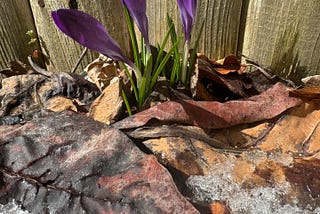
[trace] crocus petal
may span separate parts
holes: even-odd
[[[134,64],[124,55],[119,46],[108,33],[101,23],[93,17],[86,13],[78,10],[70,9],[60,9],[51,13],[55,23],[62,32],[76,41],[82,45],[88,48],[101,53],[109,57],[114,60],[123,62],[127,64],[133,68],[135,68]]]
[[[125,5],[129,12],[131,16],[134,20],[138,27],[141,33],[144,38],[146,45],[149,46],[149,42],[148,23],[148,19],[146,15],[146,0],[122,0],[122,3]]]
[[[177,0],[177,3],[180,11],[180,15],[182,22],[184,30],[185,38],[186,41],[189,41],[191,37],[191,32],[195,17],[196,14],[197,0]]]

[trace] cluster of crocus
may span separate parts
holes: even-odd
[[[120,0],[124,7],[133,49],[134,61],[133,63],[121,50],[119,46],[113,38],[109,35],[107,31],[100,22],[88,14],[79,10],[69,9],[61,9],[52,12],[52,16],[55,23],[61,31],[82,45],[90,49],[101,53],[112,59],[123,63],[130,67],[134,73],[136,82],[125,65],[126,72],[130,79],[137,103],[138,108],[141,107],[146,99],[152,91],[153,87],[156,82],[158,77],[168,60],[174,53],[178,49],[179,39],[175,40],[170,50],[165,54],[163,54],[169,36],[172,35],[172,26],[170,26],[169,31],[158,51],[158,56],[154,62],[149,42],[148,27],[148,20],[146,14],[146,0]],[[183,83],[187,83],[187,67],[192,25],[193,25],[195,17],[197,0],[176,0],[179,7],[184,30],[185,41],[184,56],[182,61],[181,72],[179,78]],[[133,21],[135,22],[143,38],[139,49],[136,36],[134,29]],[[180,59],[174,59],[180,63]]]

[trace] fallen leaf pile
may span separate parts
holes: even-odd
[[[308,77],[302,87],[294,87],[287,81],[259,70],[247,72],[245,64],[241,65],[234,55],[215,62],[199,54],[195,72],[191,80],[190,92],[170,85],[165,79],[161,79],[141,110],[128,118],[121,94],[123,90],[129,93],[130,88],[118,65],[106,59],[99,58],[88,66],[86,70],[90,81],[78,74],[50,73],[34,65],[30,67],[18,62],[11,63],[11,67],[0,72],[3,76],[0,93],[0,204],[16,203],[24,210],[34,213],[274,213],[320,213],[320,106],[319,101],[320,91],[318,77]]]

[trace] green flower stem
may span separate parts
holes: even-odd
[[[190,77],[192,74],[195,68],[195,65],[197,57],[197,52],[199,45],[200,40],[203,30],[205,21],[204,19],[201,25],[200,30],[200,31],[195,42],[194,48],[193,49],[190,55],[189,59],[188,74],[186,74]]]
[[[145,55],[145,67],[140,87],[138,88],[139,92],[138,107],[139,108],[141,108],[144,103],[144,102],[149,95],[151,93],[152,89],[151,83],[153,62],[152,61],[152,55],[150,50],[149,52],[147,48]]]
[[[169,50],[165,56],[161,61],[159,65],[156,69],[153,75],[151,83],[151,87],[153,87],[155,84],[160,73],[164,68],[169,59],[170,58],[177,47],[181,40],[181,38],[179,38],[173,45],[170,50]]]
[[[130,83],[133,89],[136,100],[138,100],[138,93],[137,86],[136,86],[131,74],[130,73],[126,65],[125,64],[120,62],[124,68],[125,70],[126,75],[129,77]]]
[[[123,89],[121,92],[122,93],[122,97],[128,112],[128,115],[131,116],[132,114],[131,108],[125,93]]]
[[[188,63],[189,49],[189,41],[185,41],[184,49],[184,53],[181,72],[182,77],[181,75],[181,80],[183,84],[187,85],[187,84],[189,80],[186,78],[188,78],[187,71],[188,73],[187,68]]]
[[[134,59],[136,67],[140,70],[141,70],[141,62],[139,56],[139,50],[137,42],[137,40],[135,32],[133,23],[131,17],[127,8],[125,6],[124,8],[126,20],[128,27],[129,33],[131,40],[133,51]]]

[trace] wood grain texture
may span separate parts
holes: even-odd
[[[51,17],[51,11],[63,8],[69,8],[69,0],[60,0],[62,1],[48,0],[45,1],[45,7],[40,7],[38,1],[30,0],[30,2],[39,36],[42,51],[50,57],[50,65],[46,67],[50,70],[55,71],[71,71],[72,68],[76,63],[84,48],[84,47],[74,41],[70,38],[64,35],[55,25]],[[76,2],[79,10],[87,12],[102,22],[109,33],[119,44],[127,55],[130,55],[129,37],[123,13],[122,6],[119,0],[83,0],[71,1]],[[86,55],[78,69],[78,73],[90,62],[97,57],[97,53],[89,51]]]
[[[269,67],[277,73],[289,77],[294,80],[298,80],[303,76],[311,75],[320,73],[320,12],[320,1],[316,0],[310,0],[306,1],[298,0],[286,0],[282,1],[274,0],[251,0],[248,8],[245,32],[244,37],[243,52],[244,54]]]
[[[33,30],[35,33],[35,29],[33,21],[32,13],[31,13],[28,1],[24,0],[12,0],[8,1],[2,1],[0,5],[0,68],[5,68],[8,66],[8,62],[15,60],[19,60],[25,63],[27,62],[27,56],[31,54],[34,49],[39,48],[39,44],[37,42],[33,44],[28,45],[30,38],[25,34],[29,30]]]
[[[203,0],[198,1],[197,16],[193,31],[192,38],[192,44],[197,37],[199,30],[203,21],[206,21],[200,42],[199,52],[205,53],[211,58],[216,59],[221,58],[229,54],[237,54],[240,21],[242,4],[242,0]],[[149,20],[149,26],[150,40],[151,44],[161,43],[168,29],[166,22],[166,15],[167,13],[173,18],[179,35],[183,35],[182,26],[180,18],[180,14],[175,0],[162,0],[160,1],[147,1],[147,13]]]

